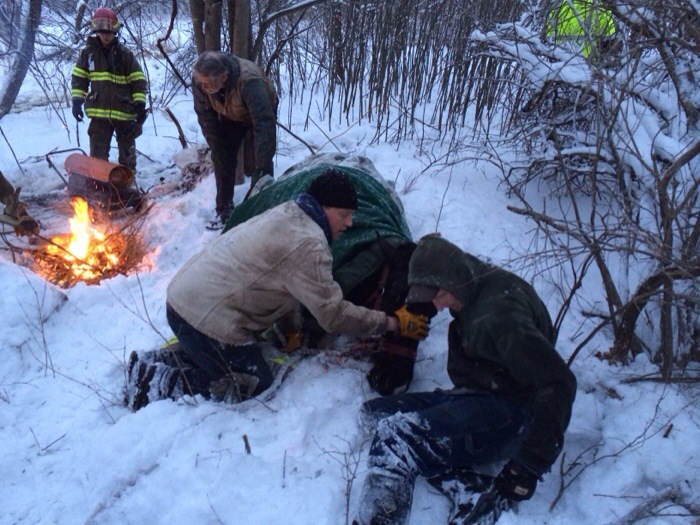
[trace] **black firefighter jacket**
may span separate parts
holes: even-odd
[[[71,98],[85,102],[85,112],[87,116],[124,121],[133,121],[136,117],[135,103],[146,103],[147,82],[141,68],[132,52],[115,39],[106,49],[96,36],[90,36],[72,71],[71,88]]]
[[[554,347],[555,337],[549,313],[531,285],[516,275],[481,261],[437,235],[428,235],[420,240],[410,262],[409,284],[422,284],[446,289],[462,302],[461,312],[452,311],[453,318],[448,331],[448,373],[455,386],[488,391],[515,401],[530,413],[531,421],[521,449],[514,458],[538,474],[548,471],[560,452],[563,444],[563,435],[569,423],[576,390],[576,379]]]

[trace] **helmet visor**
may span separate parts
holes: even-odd
[[[119,24],[107,18],[93,18],[91,22],[91,26],[93,31],[97,33],[105,32],[116,33]]]

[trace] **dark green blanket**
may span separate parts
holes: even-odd
[[[342,236],[331,244],[334,263],[333,268],[334,276],[346,295],[362,279],[378,269],[384,259],[377,242],[379,237],[395,246],[411,242],[412,238],[401,208],[395,201],[388,188],[373,176],[353,168],[334,165],[333,167],[344,172],[352,178],[358,197],[358,207],[353,216],[353,226],[344,232]],[[249,219],[277,205],[295,198],[306,189],[313,178],[330,165],[320,165],[310,169],[282,176],[258,194],[235,207],[226,225],[224,232]]]

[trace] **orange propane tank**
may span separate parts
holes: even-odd
[[[129,186],[133,183],[133,174],[131,170],[124,166],[100,159],[77,153],[73,153],[66,158],[64,166],[69,175],[76,174],[102,182],[106,183],[110,183],[117,188],[125,188]]]

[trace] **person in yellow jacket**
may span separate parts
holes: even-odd
[[[546,36],[559,44],[568,43],[582,54],[586,58],[599,55],[609,49],[615,30],[614,22],[610,11],[603,6],[600,0],[562,0],[559,6],[549,14],[546,25]]]

